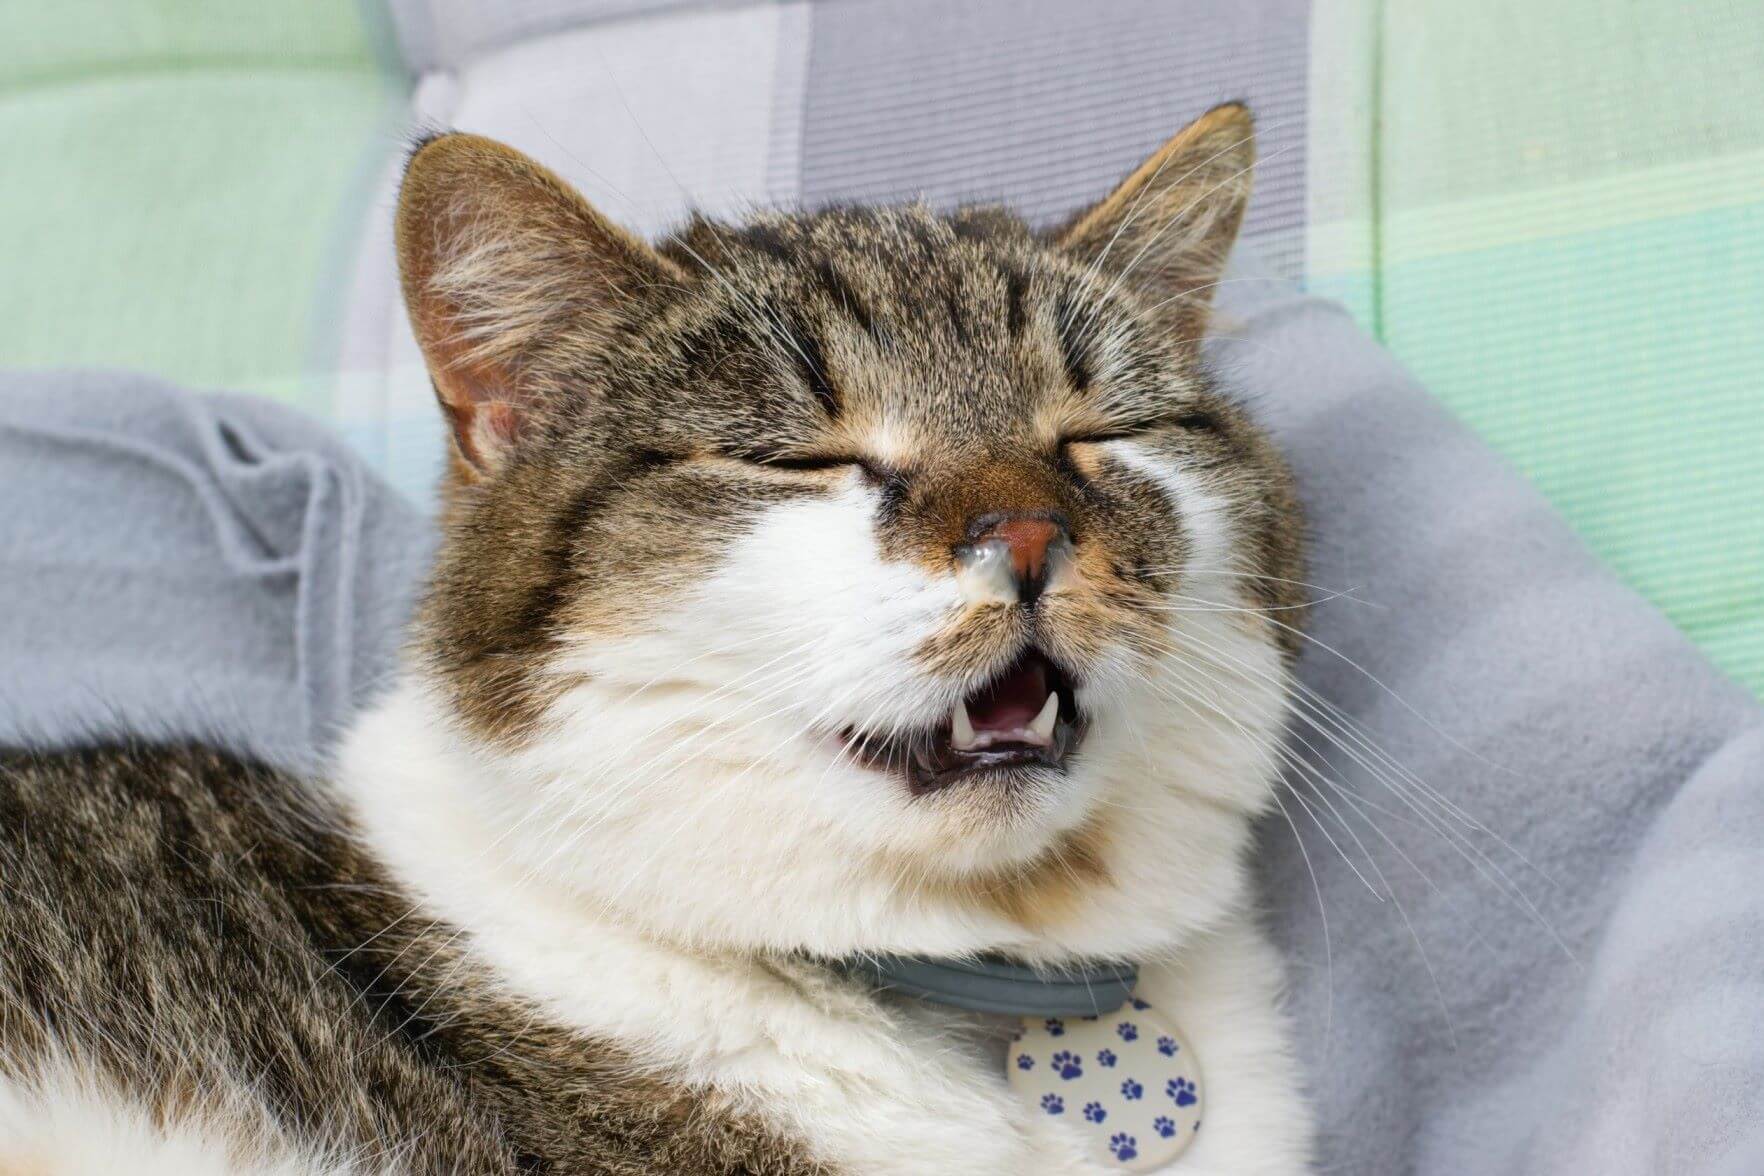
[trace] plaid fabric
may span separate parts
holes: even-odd
[[[1744,0],[1678,5],[1614,5],[1591,0],[1390,3],[1373,0],[1320,0],[1311,25],[1314,72],[1306,275],[1311,288],[1342,300],[1446,402],[1534,481],[1604,560],[1657,604],[1732,675],[1764,691],[1764,403],[1764,82],[1764,6]]]

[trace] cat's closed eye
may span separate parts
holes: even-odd
[[[866,459],[853,454],[839,453],[824,455],[799,455],[764,453],[745,453],[738,456],[739,460],[769,469],[803,472],[833,472],[856,468],[872,479],[880,479],[884,473]]]
[[[754,463],[772,468],[802,471],[824,471],[847,468],[864,464],[858,458],[843,455],[805,457],[769,456],[749,459]]]
[[[1145,423],[1069,434],[1061,437],[1059,444],[1063,446],[1077,444],[1099,444],[1141,437],[1158,427],[1158,422]],[[1219,430],[1219,422],[1212,414],[1196,409],[1168,421],[1168,426],[1194,432],[1212,432]]]
[[[1115,429],[1067,435],[1061,438],[1059,444],[1063,446],[1077,444],[1101,444],[1115,441],[1131,439],[1140,435],[1141,430],[1133,429]]]

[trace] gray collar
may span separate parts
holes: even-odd
[[[882,988],[931,1002],[979,1012],[1024,1016],[1096,1016],[1119,1010],[1128,1000],[1138,976],[1134,965],[1119,963],[1067,966],[1051,974],[993,957],[961,960],[884,956],[845,961],[841,968]]]

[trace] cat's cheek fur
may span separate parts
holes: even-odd
[[[818,950],[830,955],[882,945],[899,950],[962,951],[977,939],[1009,939],[1013,930],[989,913],[956,909],[923,918],[896,873],[961,872],[1007,864],[1039,851],[1086,808],[1081,789],[1049,795],[997,828],[976,824],[950,805],[917,801],[902,782],[856,764],[837,738],[846,725],[921,727],[947,713],[951,692],[919,671],[911,655],[925,636],[963,607],[950,577],[880,558],[874,538],[875,494],[854,477],[834,493],[769,507],[747,521],[744,537],[699,588],[638,634],[620,641],[564,642],[552,656],[551,673],[569,683],[543,716],[545,737],[511,750],[455,735],[448,757],[484,781],[467,799],[479,819],[499,829],[545,874],[586,898],[676,942]],[[383,721],[447,728],[443,706],[418,686],[384,708]]]
[[[773,906],[790,896],[842,896],[847,909],[825,912],[835,924],[808,941],[834,953],[857,946],[880,929],[861,914],[886,900],[875,892],[890,871],[961,874],[1013,865],[1042,851],[1053,837],[1075,826],[1097,799],[1084,781],[1020,796],[1008,820],[978,821],[960,796],[914,798],[902,782],[856,763],[839,737],[847,727],[881,731],[922,729],[946,718],[957,691],[927,674],[912,656],[926,636],[958,617],[964,607],[952,577],[881,557],[875,538],[876,493],[854,476],[835,493],[771,506],[746,521],[744,534],[699,588],[638,634],[621,641],[566,642],[552,659],[553,673],[570,683],[545,714],[546,738],[493,758],[511,810],[523,814],[528,831],[551,842],[564,869],[579,857],[592,871],[582,888],[620,906],[639,896],[646,911],[671,894],[704,919],[689,935],[715,942],[752,942],[759,925],[778,926]],[[755,894],[730,886],[724,911],[703,881],[725,875],[768,882]],[[792,929],[813,914],[793,909]]]

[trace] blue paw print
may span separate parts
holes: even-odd
[[[1063,1022],[1057,1018],[1048,1018],[1045,1022],[1045,1027],[1050,1036],[1058,1037],[1064,1035],[1065,1029]]]
[[[1046,1113],[1053,1115],[1061,1114],[1065,1110],[1063,1099],[1057,1094],[1050,1093],[1043,1096],[1040,1104]]]
[[[1093,1101],[1086,1104],[1083,1110],[1084,1118],[1093,1123],[1101,1123],[1107,1118],[1107,1111],[1100,1103]]]
[[[1185,1107],[1193,1105],[1197,1100],[1195,1083],[1185,1078],[1177,1078],[1169,1081],[1166,1087],[1166,1092],[1174,1101],[1177,1107]]]
[[[1022,1071],[1028,1071],[1034,1068],[1035,1063],[1032,1056],[1025,1054],[1017,1056],[1016,1062],[1017,1068]]]
[[[1111,1137],[1109,1146],[1111,1151],[1120,1162],[1125,1162],[1137,1157],[1137,1141],[1134,1136],[1124,1133],[1117,1133]]]
[[[1177,1130],[1175,1122],[1166,1116],[1158,1116],[1153,1123],[1154,1129],[1161,1138],[1172,1138]]]
[[[1124,1041],[1131,1042],[1137,1039],[1138,1035],[1137,1025],[1132,1022],[1121,1022],[1117,1027],[1117,1033]]]
[[[1138,1100],[1143,1097],[1144,1089],[1140,1083],[1130,1077],[1123,1082],[1120,1089],[1123,1096],[1129,1100]]]
[[[1157,1041],[1158,1051],[1165,1056],[1174,1056],[1178,1051],[1178,1046],[1174,1038],[1167,1036],[1160,1036]]]
[[[1131,1007],[1138,1011],[1143,1011],[1150,1008],[1148,1003],[1136,997],[1130,998]]]
[[[1080,1059],[1077,1055],[1069,1051],[1062,1050],[1054,1054],[1050,1060],[1053,1067],[1063,1080],[1071,1080],[1082,1076],[1082,1068]]]
[[[1113,1051],[1105,1048],[1100,1051],[1097,1055],[1097,1060],[1104,1068],[1111,1068],[1115,1066],[1118,1060]]]

